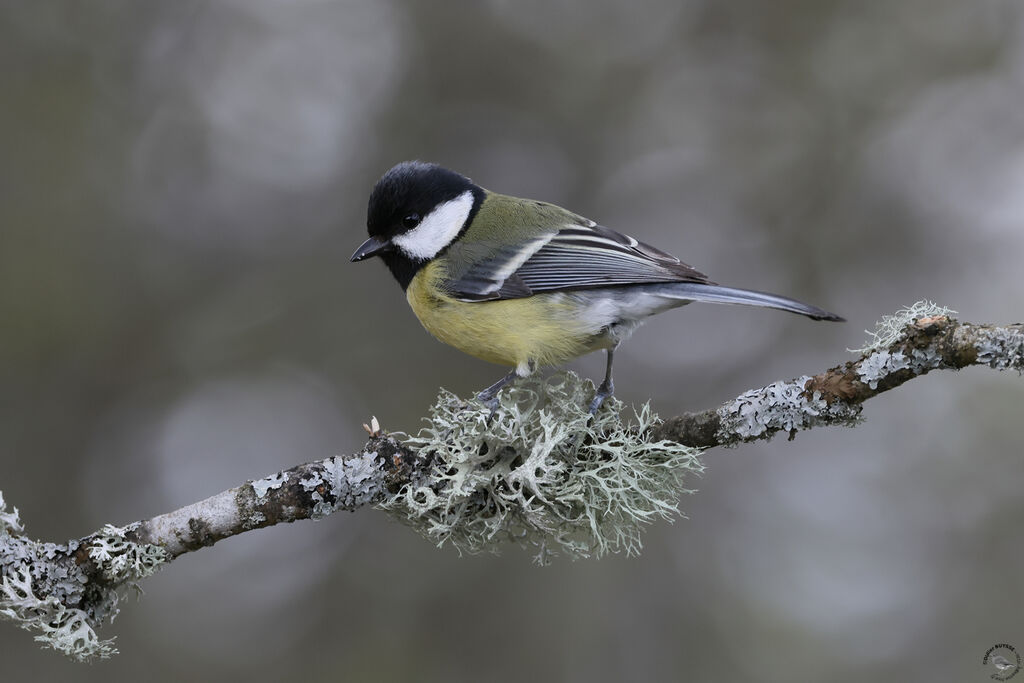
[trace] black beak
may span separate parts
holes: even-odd
[[[394,247],[390,241],[385,240],[375,237],[371,237],[359,246],[350,259],[351,262],[357,262],[384,252],[389,251]]]

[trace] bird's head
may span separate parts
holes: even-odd
[[[367,221],[369,237],[352,255],[351,261],[360,261],[373,256],[381,256],[404,289],[418,270],[455,240],[468,225],[483,199],[484,190],[462,175],[435,164],[409,160],[392,167],[376,184],[369,199]]]

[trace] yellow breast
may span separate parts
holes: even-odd
[[[525,369],[531,361],[538,365],[555,365],[608,345],[603,334],[596,334],[575,317],[576,307],[568,294],[546,293],[520,299],[477,302],[464,302],[451,297],[440,287],[445,279],[443,259],[428,264],[413,278],[407,290],[408,302],[425,329],[439,340],[473,356],[492,363]]]

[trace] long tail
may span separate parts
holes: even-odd
[[[739,304],[771,308],[803,315],[815,320],[836,321],[846,321],[842,317],[812,305],[771,293],[701,283],[679,282],[650,285],[650,291],[676,299],[725,304]]]

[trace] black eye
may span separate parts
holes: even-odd
[[[416,227],[421,221],[421,216],[417,213],[412,213],[405,216],[402,220],[403,226],[407,229],[411,229]]]

